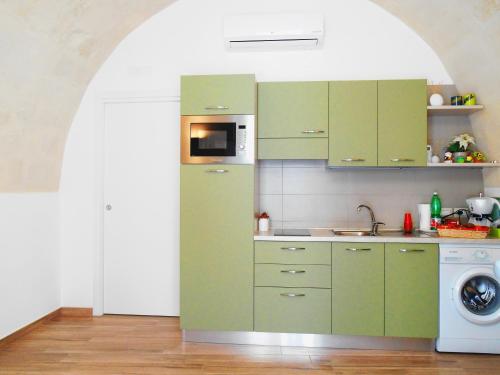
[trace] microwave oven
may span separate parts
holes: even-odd
[[[254,164],[255,158],[255,115],[204,115],[202,116],[181,116],[181,162],[185,164]]]

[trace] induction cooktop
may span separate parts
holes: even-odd
[[[273,232],[275,236],[311,236],[309,230],[305,229],[277,229]]]

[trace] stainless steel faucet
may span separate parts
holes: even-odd
[[[362,204],[357,207],[357,213],[361,212],[361,209],[364,208],[368,210],[370,214],[371,222],[371,228],[370,235],[372,236],[376,236],[378,235],[378,231],[379,225],[384,225],[386,224],[382,222],[378,222],[375,218],[375,216],[373,210],[369,206]]]

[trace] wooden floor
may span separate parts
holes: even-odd
[[[424,352],[399,352],[364,350],[347,350],[290,348],[271,346],[254,346],[186,343],[182,342],[178,319],[171,318],[117,316],[105,316],[91,319],[57,317],[17,340],[0,347],[0,374],[204,374],[263,374],[267,375],[326,374],[376,374],[475,374],[479,375],[500,374],[500,356],[443,354]]]

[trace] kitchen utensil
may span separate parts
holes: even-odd
[[[463,104],[463,100],[462,96],[453,96],[450,98],[450,102],[452,106],[456,106],[461,105]]]
[[[259,231],[261,232],[265,232],[269,231],[270,227],[270,220],[269,215],[265,212],[264,212],[259,216],[258,227]]]
[[[488,197],[484,197],[481,192],[478,197],[473,197],[466,200],[467,205],[470,212],[471,216],[469,223],[476,225],[491,226],[492,222],[492,215],[495,208],[500,209],[500,203],[497,199]]]
[[[476,105],[476,97],[474,93],[469,93],[463,96],[463,105]]]
[[[429,231],[430,229],[430,214],[431,216],[430,204],[418,204],[419,222],[419,229],[422,231]]]
[[[435,93],[431,95],[429,99],[429,102],[431,106],[439,106],[443,105],[444,101],[443,96],[437,93]]]
[[[413,231],[413,224],[412,217],[410,212],[406,212],[404,216],[404,221],[403,228],[405,233],[412,233]]]

